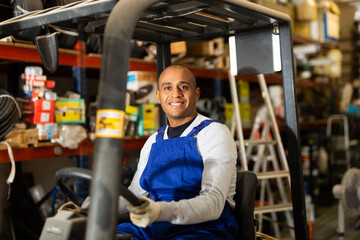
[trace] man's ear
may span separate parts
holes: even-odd
[[[198,86],[195,90],[195,98],[196,102],[199,100],[200,96],[200,89]]]
[[[160,99],[159,90],[156,90],[156,95],[158,103],[160,104]]]

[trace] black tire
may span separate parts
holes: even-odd
[[[42,0],[14,0],[13,5],[13,16],[15,17],[24,14],[24,12],[20,9],[24,9],[26,11],[42,10],[44,7]],[[16,39],[14,40],[34,41],[34,38],[38,36],[43,28],[40,26],[21,31],[15,34],[12,36]]]

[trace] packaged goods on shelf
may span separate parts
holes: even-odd
[[[31,124],[47,123],[51,123],[54,122],[55,102],[54,100],[38,99],[37,98],[34,102],[30,99],[22,98],[17,99],[19,100],[21,107],[23,115],[22,118],[24,122]]]
[[[230,60],[229,56],[220,56],[200,57],[186,57],[181,59],[176,62],[178,63],[188,65],[192,65],[198,67],[208,69],[221,69],[228,70],[230,66]]]
[[[327,11],[323,13],[323,23],[322,21],[323,36],[322,36],[324,41],[333,40],[338,41],[340,37],[340,16],[329,11]]]
[[[252,119],[251,105],[248,103],[239,103],[239,107],[241,120],[242,127],[250,127],[251,125],[251,117]],[[225,106],[225,121],[226,125],[230,127],[233,123],[234,124],[236,123],[231,121],[233,121],[234,107],[233,103],[227,103]]]
[[[306,21],[317,20],[318,18],[318,9],[317,4],[313,1],[305,1],[307,2],[299,3],[295,4],[296,20],[301,21]]]
[[[38,124],[37,123],[36,128],[38,132],[38,140],[41,141],[47,141],[49,140],[58,138],[59,134],[58,125],[57,123],[46,123],[44,124]]]
[[[85,109],[86,111],[84,99],[57,99],[55,103],[55,121],[58,123],[85,123],[86,119],[85,114]]]
[[[49,80],[48,80],[46,75],[42,75],[42,71],[41,67],[31,66],[25,68],[25,72],[21,76],[22,86],[24,94],[24,97],[33,99],[40,98],[45,98],[46,92],[51,92],[51,90],[50,89],[55,87],[55,81]],[[55,93],[55,97],[56,99],[56,95]]]
[[[157,74],[156,72],[144,71],[130,71],[128,72],[127,81],[127,90],[133,92],[136,104],[147,103],[152,103],[156,104],[157,100],[155,92],[157,88]]]
[[[187,42],[187,56],[201,57],[202,56],[210,57],[211,56],[219,56],[223,55],[224,51],[224,39],[222,38],[216,38],[216,39],[205,41],[201,41]]]
[[[242,103],[249,103],[250,101],[250,91],[249,82],[241,80],[240,80],[237,82],[238,86],[239,102]]]
[[[139,112],[138,107],[136,106],[127,105],[126,108],[125,112],[126,114],[124,130],[125,128],[125,136],[131,136],[135,137],[137,129],[137,125]]]
[[[186,54],[187,50],[186,42],[184,41],[181,41],[177,42],[173,42],[170,44],[171,52],[172,55],[182,54]]]
[[[138,136],[146,136],[150,135],[155,132],[155,130],[159,127],[157,126],[158,118],[158,107],[153,104],[140,104],[139,107],[139,119],[138,132]]]
[[[38,99],[34,101],[32,101],[29,99],[22,99],[21,102],[22,102],[21,107],[22,105],[22,111],[24,114],[35,113],[40,111],[53,112],[54,112],[55,108],[55,102],[54,100]]]
[[[8,143],[9,143],[11,147],[16,148],[26,148],[30,145],[36,145],[36,144],[38,140],[38,132],[36,128],[32,128],[28,129],[14,129],[9,132],[6,136],[5,138]]]
[[[31,124],[47,123],[51,123],[54,122],[54,112],[37,112],[33,114],[24,114],[22,118],[24,121],[25,122]]]
[[[337,42],[339,40],[340,36],[340,14],[341,14],[340,10],[338,6],[335,2],[331,1],[330,0],[327,4],[323,4],[322,3],[318,21],[320,29],[320,41],[333,41]]]
[[[294,31],[298,34],[304,37],[310,38],[314,40],[319,40],[320,36],[319,28],[319,24],[317,20],[312,20],[310,21],[295,21],[294,26]]]

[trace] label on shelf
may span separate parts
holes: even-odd
[[[111,109],[103,109],[97,111],[95,133],[96,137],[115,138],[123,138],[124,136],[124,123],[125,115],[124,111]]]

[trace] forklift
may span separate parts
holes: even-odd
[[[231,59],[231,64],[237,76],[265,74],[274,72],[274,54],[280,56],[284,93],[288,159],[290,169],[295,236],[296,240],[309,240],[309,232],[305,208],[304,193],[295,84],[295,75],[292,46],[291,18],[285,14],[245,0],[119,0],[86,0],[47,9],[28,12],[0,23],[0,39],[30,28],[49,25],[65,25],[78,31],[80,25],[85,33],[95,33],[104,34],[101,72],[99,88],[99,100],[98,111],[103,118],[109,116],[118,118],[119,122],[124,123],[125,101],[130,43],[132,39],[157,43],[157,71],[158,75],[171,64],[170,43],[179,41],[211,39],[217,37],[232,37],[236,45],[235,59]],[[115,134],[106,127],[97,128],[94,150],[95,167],[92,175],[91,202],[84,226],[85,240],[114,239],[118,220],[117,211],[118,195],[123,195],[135,206],[140,206],[141,202],[130,192],[121,186],[121,175],[118,170],[121,166],[123,152],[124,134],[123,123]],[[47,34],[35,38],[35,43],[45,67],[51,71],[56,69],[58,58],[56,34]],[[55,226],[51,231],[55,232],[53,239],[63,239]],[[65,220],[71,219],[71,213],[60,213],[59,217]],[[164,113],[160,110],[160,125],[164,125],[166,120]],[[279,40],[277,47],[272,43],[275,35]],[[77,238],[84,239],[83,235],[78,237]]]

